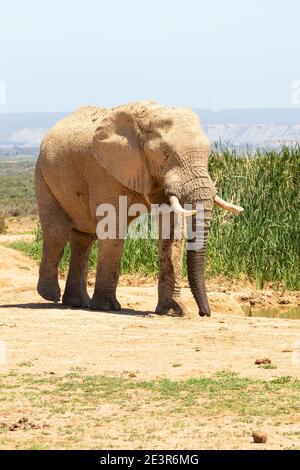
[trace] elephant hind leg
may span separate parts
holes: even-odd
[[[47,300],[57,302],[60,300],[60,289],[58,281],[58,266],[63,254],[65,246],[69,238],[70,224],[69,220],[52,195],[37,166],[36,173],[36,190],[40,219],[43,235],[43,253],[39,271],[39,279],[37,289],[40,295]]]
[[[122,251],[124,240],[122,239],[106,239],[99,241],[99,250],[97,272],[96,276],[95,291],[90,303],[90,308],[94,310],[103,311],[119,311],[121,307],[116,297],[116,291],[119,274]]]
[[[71,246],[71,255],[70,266],[66,285],[62,301],[66,305],[73,307],[89,308],[89,299],[86,286],[87,282],[88,264],[89,254],[93,243],[96,237],[94,234],[85,233],[72,229],[70,234]]]

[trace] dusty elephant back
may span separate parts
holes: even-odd
[[[64,151],[69,152],[72,148],[75,151],[80,151],[85,150],[91,147],[92,140],[96,127],[107,114],[108,110],[104,108],[100,108],[96,106],[87,106],[80,108],[65,118],[56,123],[49,131],[43,140],[41,147],[41,153],[48,152],[48,155],[57,150],[62,156]]]
[[[88,167],[94,159],[92,152],[92,141],[95,129],[106,114],[107,110],[92,106],[87,106],[76,111],[53,126],[46,135],[42,143],[39,158],[37,162],[36,178],[42,178],[50,189],[53,196],[59,205],[70,218],[73,222],[73,225],[84,231],[89,231],[94,229],[90,222],[89,206],[88,183],[86,176],[88,171]]]

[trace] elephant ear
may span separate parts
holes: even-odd
[[[93,140],[93,153],[98,162],[113,176],[124,186],[134,191],[141,193],[149,193],[151,186],[151,178],[145,154],[139,140],[139,129],[132,114],[123,110],[114,110],[108,117],[104,118],[99,127],[97,127]]]

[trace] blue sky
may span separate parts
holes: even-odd
[[[84,104],[110,106],[140,99],[154,99],[166,104],[206,108],[291,107],[292,82],[300,79],[300,0],[162,0],[42,0],[11,0],[0,4],[0,80],[5,81],[7,88],[7,102],[4,108],[6,112],[35,111],[68,111]]]

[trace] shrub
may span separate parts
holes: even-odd
[[[5,217],[2,215],[0,215],[0,234],[4,234],[6,230]]]

